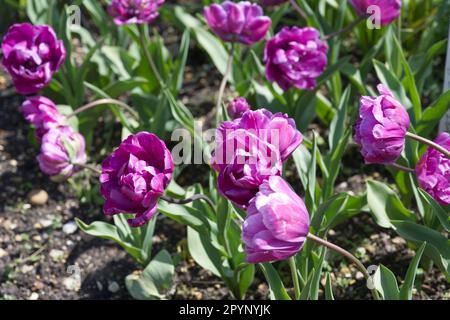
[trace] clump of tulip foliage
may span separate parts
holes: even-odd
[[[325,281],[325,298],[333,300],[333,284],[329,273],[324,271],[333,251],[350,261],[365,277],[373,299],[411,299],[417,268],[427,270],[434,265],[450,280],[450,245],[448,241],[450,193],[450,136],[448,132],[437,133],[438,122],[450,107],[450,91],[445,92],[427,106],[422,106],[421,93],[425,92],[434,56],[445,42],[437,42],[424,59],[410,63],[402,41],[405,30],[421,19],[418,8],[403,8],[401,0],[345,1],[338,8],[325,1],[320,10],[310,1],[221,2],[204,7],[202,11],[165,4],[163,0],[112,0],[106,9],[94,1],[83,1],[100,38],[94,40],[84,26],[67,23],[68,10],[46,16],[46,7],[28,9],[30,22],[13,24],[2,39],[2,65],[9,74],[18,93],[26,95],[20,111],[33,128],[40,150],[36,158],[43,173],[59,183],[69,180],[75,185],[85,178],[100,187],[79,191],[85,196],[100,191],[106,221],[97,221],[89,225],[77,219],[78,226],[88,234],[113,240],[122,246],[144,269],[144,273],[132,273],[124,280],[131,295],[139,299],[159,299],[167,297],[175,267],[174,254],[164,250],[152,255],[152,239],[155,226],[161,215],[186,225],[189,254],[198,264],[223,280],[235,298],[243,299],[259,268],[267,281],[272,299],[318,299],[322,277]],[[329,230],[358,214],[370,214],[378,225],[398,233],[416,253],[400,286],[390,270],[382,264],[370,275],[363,262],[346,250],[326,240]],[[204,50],[223,77],[215,99],[214,144],[197,132],[191,112],[179,99],[191,43]],[[190,162],[180,164],[166,143],[172,131],[183,128],[207,156],[210,169],[208,187],[197,184],[184,188],[176,183],[177,178]],[[361,167],[377,165],[393,184],[369,179],[365,193],[336,192],[334,188],[341,172],[343,156],[360,150]],[[156,25],[162,16],[184,31],[176,53],[169,51]],[[111,139],[117,120],[122,128],[122,142],[117,145],[105,145],[99,154],[95,154],[94,135]],[[355,35],[358,63],[352,64],[341,48],[348,33]],[[328,142],[308,128],[315,118],[327,129]],[[85,50],[81,63],[74,58],[74,38]],[[287,266],[293,280],[286,285],[279,274]],[[368,28],[372,19],[379,19],[379,29]],[[380,9],[376,18],[370,16],[373,5]],[[288,181],[299,181],[294,187]]]

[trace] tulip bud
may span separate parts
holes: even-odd
[[[242,236],[244,244],[244,250],[247,255],[246,262],[253,263],[267,262],[286,259],[294,255],[300,251],[304,243],[309,232],[309,214],[303,201],[292,189],[288,183],[278,176],[272,176],[261,185],[258,192],[251,202],[247,212],[247,216],[243,225],[243,229]]]
[[[51,129],[43,136],[40,154],[37,157],[41,170],[46,174],[51,176],[52,180],[57,181],[62,181],[70,177],[76,172],[80,170],[80,167],[76,164],[86,164],[85,141],[82,135],[76,132],[70,126],[64,126]]]

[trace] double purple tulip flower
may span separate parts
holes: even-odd
[[[209,6],[204,8],[204,16],[208,25],[222,40],[229,42],[238,42],[247,45],[251,45],[263,39],[271,25],[271,19],[268,17],[263,15],[263,11],[261,7],[246,1],[235,3],[230,1],[226,1],[221,4],[212,4]]]
[[[171,180],[174,166],[171,154],[162,140],[152,133],[144,132],[140,132],[127,137],[112,154],[103,161],[102,166],[102,173],[100,177],[101,186],[100,191],[106,201],[103,208],[105,215],[112,215],[122,213],[135,214],[134,218],[128,220],[129,225],[133,227],[138,227],[143,225],[153,217],[157,210],[157,203],[159,196],[161,196]]]
[[[428,148],[419,161],[416,166],[416,174],[419,184],[419,186],[432,196],[436,201],[442,205],[450,205],[450,159],[443,154],[432,148]],[[440,145],[450,151],[450,134],[446,132],[441,132],[434,142]]]
[[[142,24],[149,23],[153,21],[159,16],[158,9],[164,2],[164,0],[113,0],[108,7],[108,11],[110,15],[114,17],[114,21],[116,25],[133,24]]]
[[[35,26],[29,23],[22,23],[11,26],[4,38],[2,44],[3,57],[2,64],[11,76],[14,85],[17,91],[22,94],[28,94],[37,92],[49,84],[53,75],[59,68],[65,59],[66,53],[62,40],[58,40],[55,33],[51,27],[46,25],[39,25]]]

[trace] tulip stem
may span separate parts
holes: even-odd
[[[307,15],[305,13],[300,7],[296,1],[297,0],[290,0],[291,5],[296,12],[304,19],[307,20]]]
[[[99,175],[103,172],[92,165],[86,164],[75,163],[74,166],[76,166],[80,167],[84,169],[87,169]]]
[[[410,173],[414,173],[415,171],[414,169],[404,166],[401,165],[396,163],[391,163],[393,164],[388,164],[391,166],[397,169],[397,170],[404,171]]]
[[[356,265],[357,267],[363,274],[366,279],[367,280],[371,279],[371,277],[367,270],[360,260],[356,258],[356,257],[346,250],[336,245],[316,236],[310,233],[307,236],[307,238],[313,241],[334,251],[340,254],[348,259]],[[372,295],[375,300],[380,300],[380,298],[378,293],[376,289],[370,289]]]
[[[368,17],[364,15],[358,18],[345,27],[337,31],[331,33],[325,36],[324,35],[324,40],[328,40],[334,37],[345,33],[351,30],[352,29],[362,21],[366,19]]]
[[[185,204],[198,200],[204,200],[213,210],[214,212],[215,208],[215,205],[213,201],[208,197],[202,194],[194,194],[194,195],[188,198],[182,199],[177,199],[164,195],[160,196],[161,199],[169,203],[178,204]]]
[[[157,68],[155,63],[148,49],[146,38],[146,34],[144,25],[140,24],[138,26],[141,45],[145,56],[158,82],[162,89],[165,89],[165,84],[163,79]]]
[[[217,98],[216,107],[216,121],[218,125],[222,120],[222,108],[221,106],[222,100],[226,86],[232,67],[233,60],[234,56],[234,49],[235,45],[236,44],[232,43],[226,67],[221,84],[220,85]]]
[[[295,260],[295,256],[293,256],[289,258],[289,265],[291,272],[292,279],[294,287],[295,295],[295,300],[299,300],[300,296],[300,290],[299,281],[298,277],[296,264]]]
[[[418,135],[414,134],[410,132],[406,132],[406,136],[417,141],[427,145],[432,148],[443,154],[448,158],[450,159],[450,151],[446,149],[438,144],[432,141]]]
[[[137,113],[128,105],[120,100],[106,98],[104,99],[100,99],[89,103],[81,107],[76,109],[75,111],[65,117],[68,119],[80,113],[93,108],[100,105],[111,104],[117,105],[121,107],[131,113],[134,118],[139,119],[139,117]]]

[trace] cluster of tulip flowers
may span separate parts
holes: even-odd
[[[298,131],[294,120],[281,113],[274,114],[264,109],[252,110],[244,98],[238,98],[229,103],[227,112],[232,121],[224,121],[220,113],[223,95],[232,61],[231,57],[218,93],[217,110],[219,125],[216,134],[216,146],[210,165],[218,174],[217,187],[221,195],[248,213],[242,225],[242,239],[247,263],[258,263],[289,259],[299,252],[308,238],[343,254],[360,266],[359,262],[347,252],[309,233],[310,216],[303,201],[282,177],[283,164],[302,142],[302,134]],[[410,123],[408,113],[386,86],[378,85],[379,97],[361,97],[359,116],[355,125],[354,141],[361,146],[361,152],[366,162],[391,165],[398,169],[416,172],[419,185],[443,205],[450,205],[450,135],[442,132],[434,142],[408,132]],[[131,227],[142,227],[156,214],[159,199],[170,201],[164,194],[172,178],[174,165],[171,153],[163,141],[151,132],[138,132],[127,137],[112,154],[103,161],[100,177],[100,191],[105,200],[103,211],[107,215],[127,213],[135,216],[127,221]],[[35,94],[47,85],[66,57],[64,46],[49,26],[25,23],[12,26],[2,41],[3,65],[9,73],[18,92],[22,94]],[[321,37],[320,32],[313,28],[285,27],[266,43],[264,54],[266,77],[285,91],[292,87],[310,91],[316,88],[316,80],[327,66],[328,36]],[[87,168],[84,137],[70,127],[67,120],[75,114],[62,115],[51,100],[42,96],[30,96],[23,104],[21,110],[27,120],[34,126],[37,139],[41,142],[41,152],[37,158],[42,171],[58,181],[66,179],[82,168]],[[261,6],[247,2],[235,3],[226,1],[221,4],[212,4],[204,9],[204,16],[209,26],[222,41],[251,45],[264,39],[271,24],[270,17],[264,16]],[[113,0],[108,10],[117,25],[151,23],[158,15],[158,8],[163,4],[163,0],[147,1]],[[362,1],[354,0],[350,2],[361,17],[365,17],[369,5],[376,4],[381,6],[381,24],[388,24],[398,17],[402,1]],[[430,146],[414,169],[403,167],[395,163],[402,153],[407,136]],[[158,80],[162,81],[148,51],[149,63]],[[263,0],[263,5],[276,5],[285,1]],[[367,271],[362,267],[363,274],[368,276]]]

